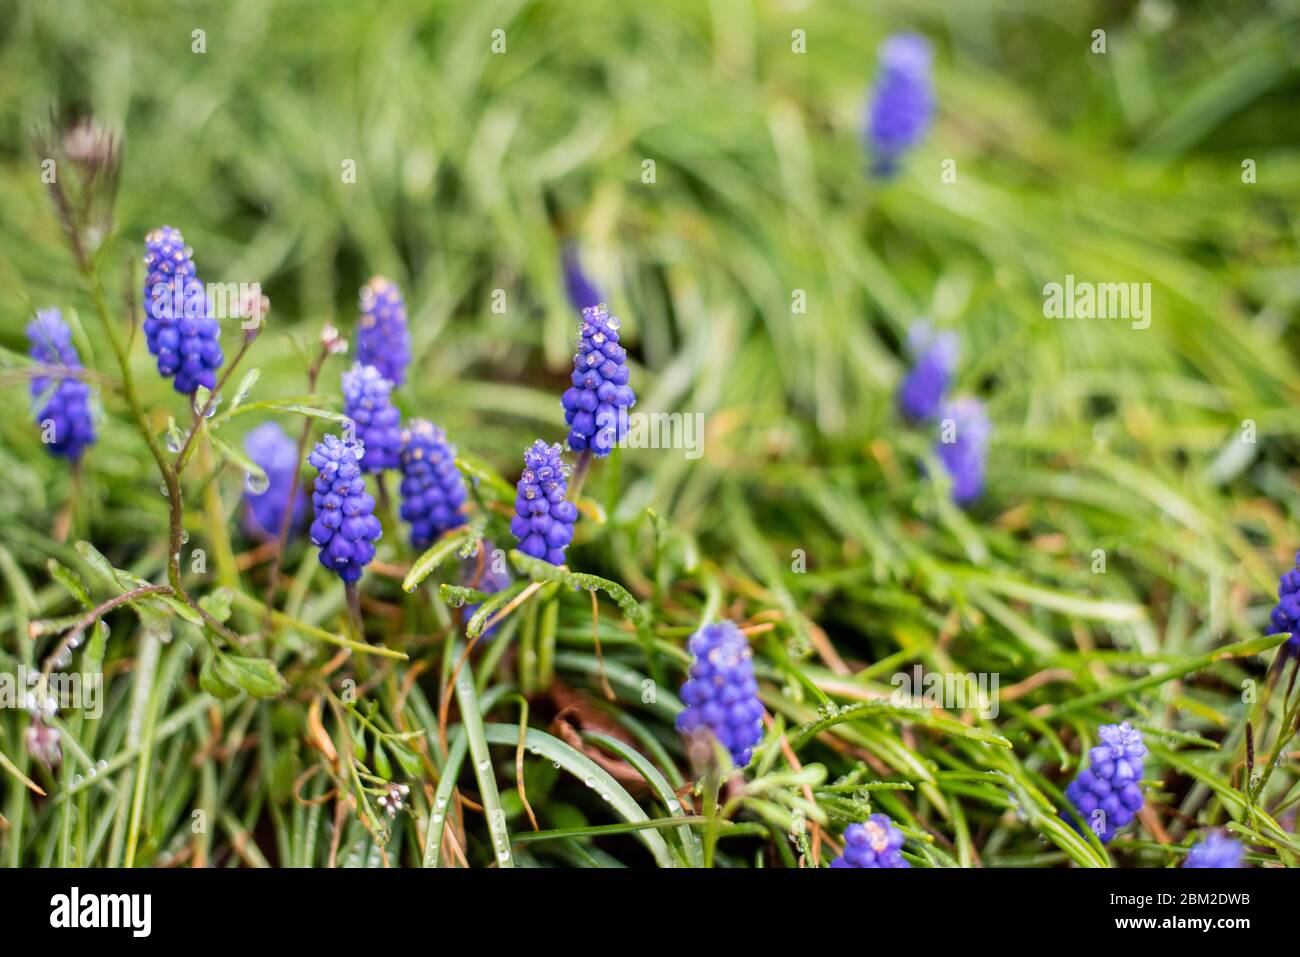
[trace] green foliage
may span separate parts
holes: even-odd
[[[244,0],[190,10],[19,1],[0,52],[6,97],[0,112],[0,471],[0,675],[41,668],[66,644],[70,670],[103,676],[102,713],[60,711],[61,763],[46,768],[23,745],[33,719],[23,708],[0,708],[0,864],[21,865],[793,866],[830,860],[844,825],[884,811],[904,830],[914,866],[1170,866],[1208,826],[1244,841],[1252,865],[1297,865],[1296,691],[1265,628],[1278,578],[1300,545],[1297,215],[1300,163],[1293,132],[1300,5],[1016,4],[562,4],[322,5]],[[374,272],[401,284],[409,306],[416,369],[395,401],[446,428],[471,491],[470,523],[417,556],[391,514],[362,589],[360,634],[339,584],[300,535],[277,557],[241,531],[246,430],[267,419],[313,437],[342,428],[337,381],[350,355],[317,361],[323,324],[354,334],[357,289]],[[484,542],[505,550],[520,454],[533,439],[560,440],[575,318],[563,295],[559,249],[571,237],[624,325],[641,410],[704,414],[703,453],[629,448],[591,467],[567,569],[509,552],[514,584],[488,596],[477,573]],[[139,330],[140,239],[163,221],[183,229],[206,280],[262,283],[273,312],[203,425],[156,372]],[[905,329],[922,314],[961,334],[957,389],[986,399],[993,424],[988,490],[969,512],[950,504],[926,433],[901,424],[893,408]],[[771,725],[741,778],[673,731],[690,633],[723,615],[746,627]],[[125,134],[117,217],[85,273],[68,253],[29,136],[54,107],[84,107]],[[865,177],[860,115],[878,41],[908,27],[935,40],[939,114],[932,134],[890,185]],[[43,450],[31,414],[23,325],[46,304],[64,310],[105,414],[79,478]],[[1062,816],[1064,789],[1104,721],[1138,724],[1153,744],[1144,784],[1150,811],[1105,848]],[[1065,278],[1151,283],[1151,325],[1044,316],[1043,285]],[[898,700],[898,679],[913,671],[999,677],[998,709]],[[1108,53],[1087,52],[1098,24],[1108,29]],[[242,339],[224,329],[228,360]]]

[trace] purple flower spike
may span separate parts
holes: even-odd
[[[905,836],[886,815],[878,813],[870,816],[866,822],[850,824],[844,831],[844,853],[831,862],[831,868],[910,868],[910,863],[903,858],[900,850],[905,840]]]
[[[387,279],[376,276],[361,290],[360,299],[361,316],[357,338],[357,361],[363,365],[372,365],[396,387],[403,384],[411,357],[411,340],[407,322],[405,305],[399,288]]]
[[[576,452],[589,450],[599,457],[607,456],[612,448],[625,434],[627,426],[626,413],[636,402],[635,394],[628,384],[629,372],[626,362],[626,351],[619,343],[619,320],[611,315],[602,304],[584,309],[571,386],[562,396],[562,404],[570,431],[568,439],[569,448]]]
[[[562,255],[562,264],[567,294],[572,305],[580,311],[599,305],[602,301],[602,297],[583,269],[576,246],[570,243],[565,245]]]
[[[354,422],[357,440],[365,447],[365,455],[362,465],[363,472],[374,474],[399,467],[402,438],[400,413],[391,402],[392,382],[385,378],[376,367],[358,363],[342,375],[342,388],[344,399],[344,414]]]
[[[898,404],[903,415],[912,422],[920,422],[932,419],[938,414],[946,397],[957,362],[958,352],[957,336],[950,332],[935,332],[928,323],[921,322],[913,326],[909,332],[908,346],[915,363],[899,385]]]
[[[868,111],[866,134],[873,157],[872,173],[879,178],[889,178],[896,174],[902,156],[922,141],[932,121],[934,105],[930,74],[932,57],[929,42],[918,34],[896,34],[887,39],[879,51],[879,73]]]
[[[1144,797],[1140,785],[1144,769],[1144,758],[1147,752],[1141,732],[1124,723],[1099,726],[1100,743],[1089,751],[1090,766],[1079,773],[1066,790],[1066,795],[1083,819],[1104,844],[1109,842],[1118,830],[1129,823],[1143,805]]]
[[[246,487],[244,493],[245,506],[244,527],[249,536],[264,541],[277,541],[289,503],[289,495],[298,467],[297,448],[295,443],[277,423],[267,422],[250,431],[244,440],[244,448],[250,459],[265,471],[268,481],[266,488],[259,493]],[[302,527],[306,498],[302,488],[298,488],[293,498],[289,528],[291,535]]]
[[[959,505],[966,505],[974,501],[983,492],[986,458],[991,427],[982,403],[976,399],[967,397],[948,403],[942,408],[936,452],[952,479],[952,498]]]
[[[497,567],[496,549],[491,541],[484,540],[481,544],[484,554],[483,558],[484,562],[482,573],[476,585],[472,579],[473,571],[477,566],[477,557],[468,562],[470,573],[465,576],[462,583],[488,595],[495,594],[511,584],[512,580],[504,561]],[[467,622],[478,609],[481,604],[472,604],[465,607],[462,612],[462,620]],[[500,626],[494,623],[481,634],[483,639],[490,638]]]
[[[467,494],[464,481],[455,464],[455,449],[448,444],[444,432],[426,420],[416,419],[402,434],[403,443],[400,459],[402,478],[400,489],[402,501],[400,509],[401,518],[411,525],[411,544],[418,549],[426,549],[444,533],[465,523],[463,509]]]
[[[1234,869],[1242,866],[1244,852],[1241,843],[1215,830],[1188,852],[1183,865],[1184,868],[1225,868]]]
[[[86,448],[97,440],[90,405],[90,390],[87,383],[74,377],[52,374],[35,376],[30,385],[31,396],[39,403],[45,401],[36,414],[36,420],[50,453],[75,463],[80,461]],[[71,338],[71,332],[57,309],[39,310],[34,320],[28,324],[26,331],[30,346],[30,357],[41,365],[81,369],[82,364]]]
[[[155,356],[160,375],[172,379],[177,392],[191,396],[201,385],[210,390],[216,387],[216,372],[225,360],[219,341],[220,327],[213,317],[204,285],[196,275],[191,249],[186,245],[179,230],[165,225],[147,234],[145,261],[148,272],[144,287],[145,320],[143,328],[150,353]]]
[[[511,522],[511,531],[518,540],[520,552],[556,565],[564,565],[566,549],[571,540],[578,513],[575,505],[566,499],[568,487],[559,443],[547,446],[540,438],[524,454],[525,467],[517,484],[516,513]]]
[[[375,556],[374,542],[381,537],[381,525],[374,515],[375,501],[367,492],[360,464],[365,449],[359,442],[342,440],[332,435],[326,435],[309,456],[309,463],[319,471],[312,498],[316,517],[310,529],[311,541],[320,548],[319,558],[322,565],[336,572],[345,583],[354,583],[360,578],[363,569]]]
[[[1278,603],[1271,612],[1268,635],[1286,633],[1291,636],[1286,643],[1286,648],[1289,654],[1296,654],[1300,649],[1300,567],[1294,567],[1283,574],[1280,580],[1278,592]],[[1300,566],[1300,551],[1296,557],[1296,565]]]
[[[736,766],[743,768],[751,761],[753,747],[761,741],[763,708],[758,696],[758,687],[754,676],[752,652],[744,635],[732,621],[723,620],[703,627],[692,636],[688,646],[692,656],[688,679],[681,688],[681,699],[688,707],[677,716],[676,728],[690,734],[706,728],[728,750]]]

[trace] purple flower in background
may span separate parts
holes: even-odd
[[[344,414],[354,423],[357,440],[366,448],[361,470],[373,474],[398,467],[402,442],[400,411],[391,403],[392,382],[385,378],[376,367],[358,363],[342,375],[342,389],[344,400]]]
[[[903,858],[900,850],[905,840],[905,836],[886,815],[877,813],[870,816],[866,822],[850,824],[844,831],[845,848],[842,855],[831,862],[831,868],[910,868],[910,863]]]
[[[706,728],[727,749],[736,765],[742,768],[749,764],[753,747],[761,741],[763,710],[753,669],[752,652],[744,635],[732,621],[725,620],[704,626],[692,636],[688,645],[692,658],[687,680],[681,688],[681,700],[688,707],[677,716],[676,728],[688,734]]]
[[[376,276],[360,291],[361,315],[356,345],[357,360],[360,364],[373,366],[396,387],[402,385],[411,359],[411,341],[403,298],[397,286],[385,278]]]
[[[896,174],[901,156],[922,141],[932,120],[934,105],[930,74],[932,56],[929,42],[918,34],[897,34],[888,38],[879,50],[879,68],[873,93],[868,109],[866,134],[873,157],[872,171],[877,177],[887,178]]]
[[[1089,750],[1090,765],[1079,773],[1066,790],[1066,795],[1083,819],[1103,843],[1110,842],[1117,830],[1128,824],[1143,805],[1144,799],[1140,784],[1144,769],[1144,758],[1147,752],[1141,732],[1124,723],[1099,726],[1100,744]]]
[[[213,316],[204,286],[196,274],[191,249],[186,245],[179,230],[165,225],[147,234],[145,261],[148,272],[144,287],[144,304],[146,315],[143,328],[150,353],[155,356],[160,375],[174,379],[174,389],[183,394],[192,395],[200,385],[210,390],[216,387],[216,371],[223,364],[224,356],[219,343],[220,326]]]
[[[289,503],[289,495],[299,464],[296,444],[276,422],[266,422],[249,432],[244,441],[244,449],[251,460],[263,469],[267,477],[266,489],[258,492],[246,487],[244,493],[245,504],[244,527],[249,536],[264,541],[277,541]],[[306,501],[304,491],[299,487],[293,498],[289,528],[290,535],[301,528]]]
[[[612,448],[623,436],[627,428],[626,411],[636,403],[635,394],[628,384],[629,372],[626,362],[626,351],[619,343],[619,319],[610,316],[604,304],[584,309],[577,354],[574,358],[574,370],[571,377],[572,385],[562,396],[562,404],[570,431],[568,438],[569,449],[578,452],[589,450],[599,457],[607,456]]]
[[[504,560],[498,561],[498,551],[491,541],[484,540],[481,544],[483,563],[482,572],[476,585],[473,580],[473,575],[477,570],[478,556],[469,563],[470,574],[466,575],[462,583],[488,595],[495,594],[510,585],[512,580]],[[468,621],[481,605],[477,603],[464,607],[461,620]],[[482,633],[482,639],[490,638],[500,625],[494,624]]]
[[[928,323],[920,322],[911,327],[908,337],[908,349],[915,363],[901,382],[898,393],[898,404],[903,415],[912,422],[926,421],[935,417],[943,404],[950,386],[958,355],[957,336],[951,332],[936,332]]]
[[[312,498],[316,517],[310,529],[311,541],[320,548],[319,558],[322,565],[336,572],[345,583],[354,583],[360,578],[363,569],[375,556],[374,542],[381,537],[381,525],[374,515],[375,501],[366,489],[360,465],[364,450],[361,444],[326,435],[309,456],[309,462],[319,472]]]
[[[86,448],[97,440],[90,405],[90,390],[88,384],[77,378],[53,374],[33,377],[30,387],[31,394],[40,406],[35,417],[51,454],[65,458],[74,463],[79,462]],[[42,365],[80,369],[82,364],[71,338],[71,332],[57,309],[38,310],[35,318],[26,328],[31,358]]]
[[[602,301],[602,297],[583,269],[576,245],[568,242],[562,251],[562,265],[567,295],[574,308],[580,311],[599,305]]]
[[[1269,628],[1266,633],[1270,635],[1284,633],[1291,635],[1286,644],[1286,649],[1290,655],[1300,651],[1300,567],[1292,567],[1281,576],[1278,592],[1278,603],[1271,612]],[[1296,557],[1296,565],[1300,566],[1300,551]]]
[[[1215,830],[1189,851],[1183,864],[1183,868],[1241,868],[1244,851],[1239,842]]]
[[[425,419],[416,419],[402,434],[403,442],[400,457],[402,477],[400,491],[402,500],[400,517],[411,525],[411,544],[418,549],[426,549],[445,532],[465,524],[463,508],[467,495],[464,480],[455,464],[455,449],[448,444],[444,432]]]
[[[983,492],[986,458],[991,427],[982,403],[977,399],[966,397],[947,403],[940,411],[939,436],[935,451],[952,479],[952,499],[960,505],[966,505],[975,500]]]
[[[578,516],[576,506],[566,498],[568,488],[559,444],[548,445],[539,438],[525,453],[525,467],[518,482],[514,516],[511,521],[511,530],[519,542],[519,550],[535,558],[542,559],[554,565],[564,565],[565,550],[573,537],[573,528]]]

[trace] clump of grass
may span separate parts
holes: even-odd
[[[175,48],[176,18],[25,13],[0,61],[16,82],[13,115],[0,120],[8,230],[0,251],[8,298],[0,461],[11,491],[0,504],[0,673],[103,674],[102,711],[0,709],[0,860],[9,865],[830,865],[851,825],[887,817],[911,866],[1173,866],[1213,827],[1243,845],[1249,865],[1294,865],[1297,777],[1288,760],[1300,705],[1285,633],[1265,635],[1270,595],[1300,538],[1294,519],[1296,366],[1292,346],[1295,146],[1279,136],[1297,24],[1279,9],[1228,32],[1212,10],[1159,25],[1137,12],[1105,59],[1083,52],[1095,13],[1002,14],[996,43],[966,9],[866,25],[857,11],[821,8],[718,25],[697,6],[507,18],[508,53],[494,56],[470,11],[447,9],[398,23],[334,12],[313,31],[296,6],[215,13],[204,55]],[[380,497],[384,538],[351,596],[284,515],[278,536],[245,537],[241,497],[266,477],[239,440],[254,425],[277,420],[304,451],[342,423],[340,339],[359,324],[350,293],[380,270],[404,289],[411,363],[395,405],[446,430],[469,491],[464,521],[418,552]],[[568,483],[577,522],[561,563],[487,544],[514,542],[519,448],[561,439],[575,315],[564,299],[563,244],[579,232],[591,279],[612,298],[641,410],[704,414],[700,451],[619,448]],[[182,223],[211,277],[263,283],[276,311],[246,332],[227,329],[220,378],[185,400],[160,376],[141,328],[137,236],[162,219]],[[895,409],[903,331],[921,314],[963,334],[954,392],[979,396],[992,423],[981,497],[958,509],[930,435],[905,427]],[[690,634],[731,619],[750,645],[764,724],[749,765],[733,774],[715,748],[675,732]],[[867,50],[904,25],[932,37],[938,117],[888,185],[864,179],[859,141]],[[22,328],[38,306],[61,307],[104,413],[79,479],[44,449],[30,414]],[[29,39],[72,52],[95,36],[63,87],[126,128],[93,168],[98,199],[117,192],[116,218],[67,202],[78,167],[18,145],[65,64]],[[1144,809],[1107,843],[1060,812],[1100,726],[1125,720],[1145,736]],[[1152,284],[1152,324],[1046,318],[1040,290],[1065,275]],[[35,170],[49,157],[69,191],[51,208]],[[133,76],[193,78],[177,87],[136,86]]]

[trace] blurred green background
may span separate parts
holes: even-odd
[[[721,566],[734,561],[764,578],[803,548],[810,572],[773,587],[778,602],[827,628],[845,655],[872,660],[908,642],[914,594],[970,615],[971,636],[1033,672],[1024,649],[1107,646],[1177,656],[1257,634],[1300,536],[1296,507],[1300,197],[1300,2],[695,2],[632,3],[24,2],[0,3],[0,345],[18,352],[34,305],[82,313],[88,364],[113,369],[46,197],[29,133],[55,110],[90,111],[125,134],[125,161],[115,236],[100,262],[115,297],[148,229],[166,222],[183,230],[205,280],[264,283],[273,312],[247,366],[262,369],[259,398],[303,392],[302,362],[290,339],[310,345],[325,320],[353,329],[358,287],[374,272],[396,279],[406,293],[417,363],[399,404],[444,425],[454,441],[513,479],[526,443],[564,436],[558,396],[569,374],[575,315],[564,297],[559,250],[571,238],[627,331],[641,411],[702,411],[709,417],[704,458],[651,450],[625,452],[614,525],[652,505]],[[986,399],[994,425],[987,495],[970,513],[957,512],[921,474],[929,440],[900,426],[892,406],[905,328],[922,315],[962,336],[958,390]],[[859,133],[879,42],[900,29],[921,31],[935,44],[938,114],[930,136],[891,184],[870,181]],[[0,526],[20,561],[39,568],[50,518],[69,490],[64,466],[42,454],[22,382],[0,392]],[[149,547],[162,526],[154,468],[111,397],[109,423],[87,461],[88,534],[106,551]],[[1120,320],[1043,318],[1043,286],[1070,273],[1083,281],[1152,283],[1154,317],[1145,331]],[[160,427],[185,410],[135,338],[136,376]],[[630,538],[613,538],[599,555],[578,545],[579,566],[603,565],[637,581]],[[1210,727],[1222,722],[1177,695],[1164,699]],[[1106,576],[1088,571],[1095,548],[1113,556]],[[791,312],[796,289],[807,294],[807,314]],[[1106,30],[1106,53],[1091,52],[1096,29]],[[493,290],[505,291],[505,314],[492,313]],[[492,53],[493,30],[505,30],[505,53]]]

